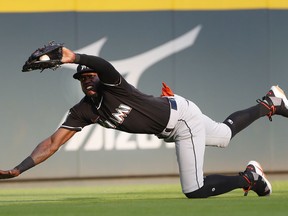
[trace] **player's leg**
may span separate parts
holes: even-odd
[[[190,198],[202,198],[220,194],[230,191],[236,188],[240,188],[247,187],[247,183],[244,178],[240,176],[227,177],[225,176],[215,175],[207,176],[204,181],[203,170],[205,147],[207,137],[207,133],[210,134],[210,142],[216,145],[225,145],[230,142],[231,135],[231,131],[229,127],[222,123],[217,123],[201,113],[200,109],[193,102],[184,100],[179,102],[181,110],[179,111],[180,117],[175,128],[176,133],[175,136],[175,141],[177,160],[179,168],[180,179],[183,193]]]
[[[193,116],[190,118],[184,116],[185,121],[178,123],[177,128],[179,132],[175,141],[176,147],[176,152],[179,168],[180,177],[182,189],[187,198],[206,198],[208,197],[222,194],[238,188],[244,188],[249,187],[249,185],[245,178],[240,175],[236,176],[210,175],[204,178],[203,175],[203,165],[206,140],[206,123],[211,123],[209,128],[213,132],[217,131],[217,137],[211,137],[210,142],[224,145],[229,142],[231,135],[231,131],[227,125],[217,123],[200,113],[197,116],[193,110],[193,114],[187,111],[188,115]]]
[[[223,147],[227,147],[231,139],[239,132],[247,127],[253,122],[259,118],[267,114],[266,108],[262,104],[257,104],[257,105],[245,110],[239,111],[232,114],[222,123],[216,122],[204,114],[202,115],[206,130],[206,145],[209,146]]]
[[[179,169],[181,184],[183,193],[189,198],[204,198],[222,194],[238,188],[252,189],[259,195],[267,195],[268,193],[266,189],[267,184],[257,172],[252,173],[251,170],[245,170],[241,175],[233,176],[211,175],[207,176],[204,180],[203,173],[203,166],[205,149],[206,135],[206,123],[203,119],[203,115],[196,105],[192,102],[188,102],[188,109],[185,109],[185,112],[181,112],[182,114],[174,130],[178,132],[175,135],[176,152]],[[228,126],[222,123],[218,125],[225,125],[224,130],[220,130],[220,132],[226,134],[227,137],[231,136],[231,132]],[[208,121],[212,120],[207,117]],[[211,125],[215,126],[215,122]]]
[[[262,168],[258,162],[254,161],[250,161],[247,166],[244,172],[240,172],[239,175],[235,176],[211,175],[205,177],[203,187],[195,191],[190,192],[184,194],[189,198],[205,198],[222,194],[226,193],[235,189],[241,188],[245,191],[245,195],[247,195],[249,190],[253,190],[259,196],[269,196],[272,192],[272,188],[270,182],[266,178]]]
[[[195,114],[195,112],[191,113],[187,112],[192,118],[188,118],[187,116],[178,122],[176,130],[178,131],[175,142],[176,148],[176,152],[179,169],[181,184],[183,193],[189,198],[205,198],[218,195],[223,194],[235,189],[242,188],[246,190],[252,189],[260,196],[269,195],[271,186],[269,188],[267,182],[255,171],[251,172],[251,169],[247,169],[240,175],[234,176],[210,175],[204,178],[203,175],[203,165],[205,149],[205,125],[201,113]]]
[[[183,193],[189,198],[205,198],[210,196],[222,194],[237,188],[249,187],[247,181],[241,176],[234,176],[230,177],[218,175],[207,176],[204,180],[203,171],[203,166],[205,149],[206,135],[206,123],[203,119],[203,115],[194,103],[189,102],[189,109],[186,109],[176,126],[177,135],[175,140],[177,160],[179,168],[180,179]],[[231,136],[231,130],[225,125],[225,130],[219,132],[226,133],[228,138],[225,138],[221,141],[228,142]],[[210,124],[215,126],[214,123]]]
[[[187,198],[207,198],[211,196],[215,196],[223,194],[231,191],[235,189],[244,188],[248,188],[249,184],[241,175],[234,176],[214,175],[209,175],[204,178],[204,186],[199,189],[185,194]]]
[[[201,131],[205,132],[205,130],[194,131],[186,124],[181,128],[187,127],[190,134],[188,137],[188,133],[187,135],[181,134],[181,137],[186,137],[186,139],[180,139],[175,141],[176,147],[176,152],[179,169],[180,179],[183,193],[185,194],[187,198],[206,198],[208,197],[222,194],[238,188],[245,188],[249,187],[248,182],[241,175],[234,176],[210,175],[204,178],[203,175],[203,165],[205,146],[205,138],[203,138],[205,134],[201,134]]]
[[[179,168],[180,179],[183,193],[186,193],[197,190],[203,186],[203,164],[205,148],[205,126],[201,116],[202,114],[198,107],[193,103],[189,101],[189,105],[185,111],[178,122],[176,128],[177,134],[175,138],[175,145],[177,160]]]
[[[261,117],[267,115],[272,122],[271,116],[276,114],[281,115],[288,118],[288,101],[283,90],[278,86],[272,86],[268,93],[261,100],[259,99],[257,100],[258,104],[245,110],[239,111],[232,114],[226,119],[223,123],[230,127],[232,132],[232,138],[239,132],[248,126],[253,122]]]
[[[258,104],[254,106],[244,110],[238,111],[233,113],[225,119],[223,123],[227,125],[231,130],[232,134],[231,133],[231,138],[232,138],[238,133],[247,127],[256,120],[266,115],[270,112],[266,107],[261,104]]]
[[[282,89],[277,86],[272,86],[268,93],[261,100],[257,100],[258,104],[247,109],[235,112],[228,116],[223,123],[219,123],[214,121],[207,116],[203,115],[204,120],[206,129],[206,145],[211,146],[226,147],[229,143],[230,139],[234,137],[238,133],[247,127],[256,120],[264,116],[268,116],[271,121],[271,115],[281,115],[288,118],[288,102],[286,97]]]
[[[194,140],[193,141],[183,140],[175,142],[176,146],[176,152],[178,165],[179,169],[179,173],[182,190],[184,194],[197,190],[203,187],[204,180],[203,167],[203,163],[205,147],[204,145],[200,146],[196,141],[195,137],[190,137]]]

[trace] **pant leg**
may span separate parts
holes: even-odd
[[[197,190],[202,187],[204,183],[203,172],[203,167],[205,148],[205,126],[200,109],[193,103],[189,101],[186,106],[180,106],[185,109],[182,113],[176,126],[176,135],[175,140],[177,160],[179,168],[180,179],[183,193],[188,193]]]
[[[222,123],[216,122],[207,116],[203,114],[202,113],[202,117],[205,125],[206,137],[206,146],[222,147],[226,147],[228,146],[232,135],[231,130],[226,124]]]
[[[171,142],[171,141],[175,142],[176,148],[176,153],[179,170],[181,184],[183,193],[190,193],[202,187],[204,183],[203,168],[205,149],[205,145],[224,147],[227,146],[231,138],[231,129],[225,124],[216,122],[203,114],[196,104],[184,98],[177,96],[175,98],[177,102],[178,121],[171,135],[165,141]]]

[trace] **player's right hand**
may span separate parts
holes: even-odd
[[[20,173],[21,172],[17,169],[11,169],[13,170],[8,170],[6,171],[0,170],[0,179],[7,179],[17,177]]]

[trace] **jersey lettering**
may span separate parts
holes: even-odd
[[[99,119],[97,123],[106,128],[111,128],[115,129],[116,127],[117,126],[110,122],[111,121]]]
[[[106,119],[105,123],[104,123],[106,128],[114,128],[115,130],[116,126],[107,120]]]
[[[124,120],[128,115],[131,112],[132,108],[126,105],[122,104],[120,104],[118,108],[116,108],[117,113],[112,113],[112,114],[114,118],[111,117],[111,121],[112,120],[117,123],[120,124],[122,124]]]

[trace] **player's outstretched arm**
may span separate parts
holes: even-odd
[[[59,128],[55,133],[37,145],[37,146],[33,151],[29,157],[28,157],[24,160],[18,165],[14,168],[10,170],[5,170],[7,171],[0,170],[0,179],[4,179],[17,177],[19,175],[25,171],[41,163],[53,155],[60,147],[62,145],[68,141],[76,132],[77,131],[72,131],[67,129],[61,128]]]

